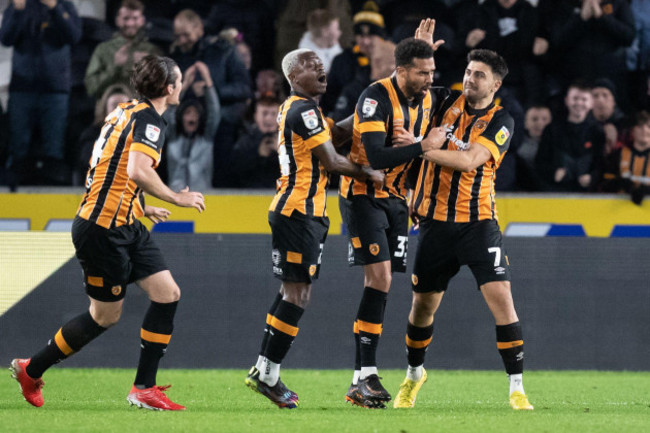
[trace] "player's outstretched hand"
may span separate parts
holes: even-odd
[[[445,40],[434,41],[433,39],[435,28],[435,19],[428,18],[422,20],[419,26],[416,30],[415,35],[415,39],[422,40],[430,45],[435,52],[441,45],[445,43]]]
[[[408,208],[409,216],[411,220],[413,225],[412,229],[417,230],[419,227],[419,217],[415,209],[415,201],[414,192],[413,190],[409,190],[408,199]]]
[[[196,209],[201,213],[205,208],[204,197],[202,193],[189,191],[189,187],[186,187],[180,191],[176,195],[176,200],[175,205],[182,207],[192,207]]]
[[[398,147],[411,145],[415,143],[415,138],[413,134],[407,130],[402,127],[396,127],[393,131],[392,142],[393,146]]]
[[[426,137],[421,142],[423,152],[425,153],[431,150],[440,149],[444,143],[446,139],[446,132],[445,128],[441,127],[437,127],[431,129]]]
[[[146,205],[144,210],[145,216],[155,223],[158,223],[166,221],[171,213],[170,211],[164,208],[157,207]]]

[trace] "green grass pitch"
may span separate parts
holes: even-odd
[[[392,432],[396,433],[433,432],[570,432],[574,433],[611,432],[650,432],[650,373],[575,371],[531,371],[524,374],[527,394],[535,408],[533,412],[516,412],[510,409],[507,400],[507,382],[503,371],[452,371],[430,370],[428,382],[422,387],[415,409],[368,410],[347,405],[343,398],[351,378],[351,372],[338,370],[284,370],[282,376],[285,383],[300,395],[300,407],[293,410],[280,410],[244,385],[245,370],[161,370],[158,376],[159,384],[173,383],[168,393],[171,399],[188,407],[185,412],[153,412],[129,406],[125,399],[134,375],[134,370],[110,369],[68,369],[55,367],[45,374],[45,406],[35,409],[24,401],[15,382],[8,373],[0,378],[0,432],[140,432],[147,433],[170,432],[281,432],[285,433],[320,432]],[[402,370],[383,370],[385,388],[395,395],[404,374]]]

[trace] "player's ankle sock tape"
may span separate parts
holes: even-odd
[[[266,324],[262,341],[259,354],[264,357],[265,350],[268,340],[270,334],[269,334],[271,319],[275,313],[276,310],[279,304],[282,299],[282,294],[278,293],[267,315],[266,320]]]
[[[508,325],[496,326],[497,347],[503,361],[507,374],[519,374],[523,372],[523,366],[524,352],[522,328],[519,321]]]
[[[417,327],[409,322],[407,325],[406,341],[408,361],[409,366],[418,366],[424,363],[425,354],[428,347],[431,342],[434,329],[433,323],[426,327]]]
[[[298,323],[304,311],[304,309],[292,303],[281,300],[279,303],[275,312],[271,317],[269,336],[263,356],[275,363],[280,364],[284,358],[299,330]]]
[[[139,363],[134,384],[139,385],[144,385],[145,388],[150,388],[156,384],[156,376],[160,359],[164,356],[173,331],[174,318],[178,303],[178,301],[170,303],[160,303],[152,301],[143,321],[141,332],[141,350]]]
[[[54,364],[70,356],[81,349],[88,343],[103,333],[106,329],[95,322],[89,312],[86,312],[74,318],[68,322],[56,333],[54,338],[49,341],[48,345],[35,355],[31,359],[30,363],[26,370],[29,376],[36,378],[41,377],[44,371]]]

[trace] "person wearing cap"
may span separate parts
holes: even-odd
[[[327,91],[322,97],[320,103],[322,110],[328,115],[335,110],[337,100],[346,84],[354,80],[357,74],[361,74],[366,80],[370,80],[370,58],[374,46],[378,40],[383,40],[385,36],[385,26],[383,16],[374,10],[362,10],[353,16],[355,44],[352,48],[348,48],[334,58],[328,77]]]

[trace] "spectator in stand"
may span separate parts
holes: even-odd
[[[279,164],[277,151],[278,127],[277,121],[279,104],[277,99],[267,97],[262,97],[255,104],[254,122],[239,138],[233,150],[230,172],[234,182],[233,186],[247,188],[271,188],[275,186],[275,182],[280,176]]]
[[[604,157],[607,158],[616,150],[621,147],[620,136],[625,124],[625,115],[617,105],[616,100],[616,89],[612,81],[606,78],[601,78],[594,82],[592,88],[593,105],[592,112],[594,118],[602,128],[605,135]]]
[[[105,90],[101,98],[96,102],[94,118],[93,124],[89,126],[80,134],[77,145],[77,163],[73,175],[73,185],[80,185],[85,180],[94,144],[100,134],[101,129],[108,114],[115,110],[119,104],[130,101],[134,96],[129,86],[121,83],[117,83],[110,86]]]
[[[375,43],[379,40],[383,40],[385,36],[385,28],[383,16],[377,12],[378,8],[372,1],[367,3],[362,11],[353,16],[355,44],[352,48],[347,48],[340,54],[334,58],[328,80],[326,93],[321,97],[320,105],[324,113],[328,115],[335,110],[337,101],[344,87],[353,80],[359,74],[369,80],[370,74],[370,59]]]
[[[631,7],[633,15],[635,19],[636,37],[632,45],[627,49],[627,67],[630,72],[630,76],[628,81],[630,85],[631,102],[634,108],[650,110],[650,0],[631,0]]]
[[[308,49],[316,53],[321,60],[325,69],[325,73],[329,73],[332,62],[335,57],[343,51],[339,42],[341,34],[338,17],[325,9],[317,9],[310,12],[307,18],[307,30],[303,35],[297,47]]]
[[[252,65],[252,59],[251,48],[244,40],[243,34],[236,29],[231,27],[222,30],[218,35],[219,39],[224,39],[231,43],[235,48],[237,55],[244,65],[244,66],[250,72]]]
[[[603,150],[605,138],[601,126],[589,115],[593,105],[591,89],[581,82],[575,82],[568,88],[565,99],[565,105],[569,114],[563,118],[558,116],[544,129],[536,158],[536,166],[542,180],[546,185],[546,189],[554,191],[588,191],[597,180],[595,175],[600,164],[600,160]]]
[[[358,71],[353,81],[346,85],[342,90],[336,103],[334,111],[329,116],[335,121],[342,120],[354,113],[357,102],[362,92],[373,82],[387,77],[391,75],[395,69],[395,60],[394,56],[395,46],[391,41],[379,40],[375,42],[370,61],[371,71],[369,77],[363,71]]]
[[[188,186],[193,191],[205,192],[211,188],[213,165],[213,155],[214,139],[220,120],[220,103],[207,66],[202,62],[197,62],[187,69],[184,75],[183,88],[184,93],[191,87],[194,95],[205,100],[194,98],[186,99],[177,107],[171,106],[163,116],[169,125],[166,149],[168,177],[168,184],[172,190],[179,191]]]
[[[175,60],[183,72],[198,61],[205,63],[209,69],[211,77],[220,100],[222,117],[215,139],[213,181],[215,187],[225,186],[229,180],[226,176],[227,168],[224,164],[229,160],[232,147],[236,140],[237,132],[241,124],[247,101],[251,94],[250,78],[248,72],[236,54],[234,46],[226,40],[213,37],[205,37],[203,24],[200,16],[190,9],[186,9],[179,12],[174,19],[174,31],[175,39],[172,47],[171,58]],[[185,96],[190,98],[192,94],[191,88]]]
[[[633,42],[635,35],[634,18],[627,0],[544,0],[540,5],[541,20],[547,28],[542,30],[550,39],[550,60],[552,67],[551,73],[556,83],[554,93],[559,93],[559,89],[564,89],[572,82],[579,79],[592,80],[603,77],[611,79],[619,91],[619,103],[624,109],[627,105],[625,74],[625,49]]]
[[[536,60],[533,52],[534,42],[538,32],[538,18],[536,9],[526,0],[487,0],[480,6],[475,28],[468,33],[466,40],[466,50],[477,48],[484,48],[496,51],[503,56],[509,66],[509,73],[503,84],[522,105],[529,106],[542,99],[543,89],[542,71]]]
[[[85,84],[89,95],[99,98],[110,85],[120,83],[129,85],[130,74],[134,64],[144,57],[149,54],[160,54],[160,50],[154,45],[147,41],[144,29],[146,22],[144,11],[144,5],[138,0],[123,0],[116,16],[115,20],[118,31],[111,39],[98,45],[92,55],[86,71]]]
[[[525,116],[525,136],[515,154],[516,160],[516,175],[518,188],[527,191],[539,191],[543,189],[543,185],[537,174],[535,166],[535,161],[538,152],[543,131],[552,119],[551,111],[547,106],[541,105],[534,105],[527,110]]]
[[[269,69],[267,70],[263,70],[258,73],[255,82],[255,99],[258,100],[264,97],[270,97],[280,101],[286,99],[286,95],[283,86],[284,78],[281,74],[274,70]]]
[[[12,0],[3,14],[0,30],[0,42],[6,46],[13,46],[12,75],[10,83],[8,109],[11,133],[7,163],[7,180],[11,190],[15,190],[18,184],[29,174],[26,165],[34,130],[38,124],[41,137],[41,151],[46,160],[44,173],[49,175],[53,183],[63,184],[70,181],[63,179],[64,136],[67,120],[71,75],[70,47],[81,38],[81,23],[74,6],[70,1],[56,0]]]
[[[631,195],[631,199],[636,204],[640,206],[645,196],[650,192],[650,114],[646,111],[642,111],[637,114],[635,124],[632,129],[630,134],[631,142],[629,146],[622,147],[617,153],[619,154],[619,172],[620,188]]]

